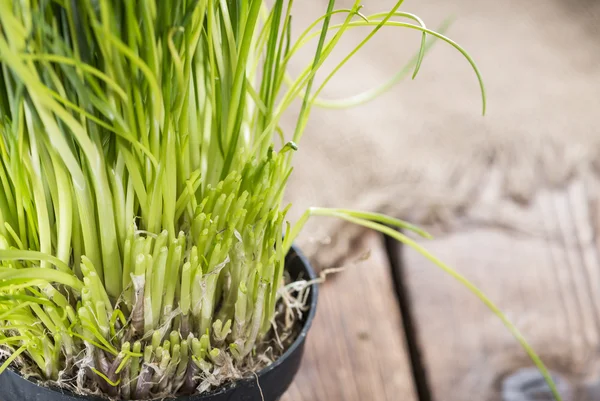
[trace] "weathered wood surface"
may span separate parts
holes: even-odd
[[[411,376],[404,348],[403,331],[390,275],[387,258],[380,237],[373,235],[368,239],[368,246],[371,251],[369,259],[355,265],[350,265],[347,270],[326,281],[321,287],[317,316],[307,339],[306,352],[299,374],[282,400],[287,401],[357,401],[371,400],[384,401],[415,401]]]
[[[550,368],[562,376],[568,384],[566,401],[600,400],[598,389],[600,352],[600,259],[597,233],[600,226],[598,198],[589,183],[578,181],[565,190],[543,192],[529,207],[506,212],[494,207],[494,216],[482,209],[477,219],[487,221],[485,225],[466,227],[455,233],[427,243],[428,248],[436,255],[473,281],[508,315]],[[467,400],[490,401],[512,401],[551,400],[547,398],[511,398],[501,392],[506,377],[525,367],[532,366],[525,353],[493,314],[459,284],[409,249],[402,249],[401,254],[417,328],[420,347],[433,399],[439,401],[462,401]]]

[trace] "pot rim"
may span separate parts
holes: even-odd
[[[258,372],[253,376],[240,379],[204,394],[196,394],[186,395],[170,398],[164,398],[176,401],[185,401],[189,400],[198,401],[208,400],[214,396],[228,391],[245,381],[259,381],[264,376],[277,368],[304,343],[305,339],[314,319],[316,314],[318,295],[318,283],[314,282],[310,286],[310,307],[302,328],[297,337],[292,344],[276,361]],[[12,368],[8,368],[5,373],[14,375],[37,386],[52,392],[65,394],[86,401],[113,400],[111,398],[100,396],[80,395],[64,389],[54,388],[42,385],[37,379],[27,379],[22,376]],[[308,281],[313,281],[318,278],[315,271],[305,255],[294,243],[286,256],[286,264],[288,258],[299,258],[303,267],[303,272],[308,275]]]

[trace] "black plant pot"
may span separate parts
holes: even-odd
[[[238,381],[209,393],[200,395],[184,396],[170,399],[176,401],[276,401],[284,394],[293,380],[299,368],[304,351],[305,340],[316,312],[318,292],[317,284],[312,284],[309,298],[310,310],[305,316],[302,329],[298,337],[290,347],[276,362],[259,372],[254,376]],[[95,397],[78,395],[58,389],[53,389],[41,386],[32,381],[27,380],[11,370],[6,370],[0,377],[0,401],[106,401],[106,399]],[[292,277],[301,277],[312,280],[316,278],[315,272],[301,251],[294,247],[287,255],[286,266]]]

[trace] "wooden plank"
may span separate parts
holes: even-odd
[[[405,352],[401,321],[391,281],[387,258],[379,236],[371,235],[366,242],[372,253],[369,259],[356,265],[350,265],[346,271],[330,277],[321,287],[317,316],[307,339],[306,352],[299,374],[282,400],[287,401],[359,401],[363,400],[394,401],[415,401],[410,371]]]
[[[598,388],[600,333],[600,261],[598,249],[598,199],[592,189],[596,185],[579,180],[563,191],[548,191],[540,194],[532,205],[518,212],[519,230],[507,230],[499,227],[514,226],[514,222],[484,227],[473,227],[426,243],[430,251],[465,275],[483,290],[512,320],[550,368],[560,376],[571,400],[600,399]],[[434,399],[439,401],[490,400],[547,400],[551,398],[511,398],[502,392],[502,386],[507,384],[506,378],[523,368],[532,366],[525,353],[493,314],[459,284],[412,251],[405,249],[401,253],[419,336],[419,342]]]

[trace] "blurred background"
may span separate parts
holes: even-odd
[[[292,218],[296,218],[309,206],[349,207],[386,213],[416,223],[431,231],[437,239],[423,242],[429,250],[477,284],[508,315],[554,373],[565,400],[600,400],[600,245],[596,234],[600,226],[598,189],[600,169],[600,2],[593,0],[456,0],[451,2],[406,0],[401,10],[419,15],[430,29],[440,30],[467,50],[481,70],[487,91],[488,108],[485,118],[481,114],[481,98],[476,77],[465,58],[456,49],[438,40],[432,45],[415,80],[408,77],[374,101],[349,109],[315,109],[296,157],[296,168],[286,197],[293,203]],[[299,242],[320,269],[345,266],[345,272],[330,276],[322,288],[318,317],[311,332],[302,371],[284,400],[378,400],[437,401],[488,400],[524,401],[552,399],[523,351],[496,317],[462,286],[411,250],[386,245],[380,236],[321,217],[308,226]],[[417,52],[421,36],[417,31],[391,27],[383,29],[331,82],[322,95],[325,100],[345,98],[378,85],[400,72]],[[327,0],[305,0],[295,2],[295,35],[326,11]],[[357,29],[348,34],[333,57],[339,62],[370,30]],[[396,2],[391,0],[364,0],[364,15],[389,10]],[[338,0],[336,8],[350,8],[352,0]],[[288,130],[295,122],[293,112],[286,121]]]

